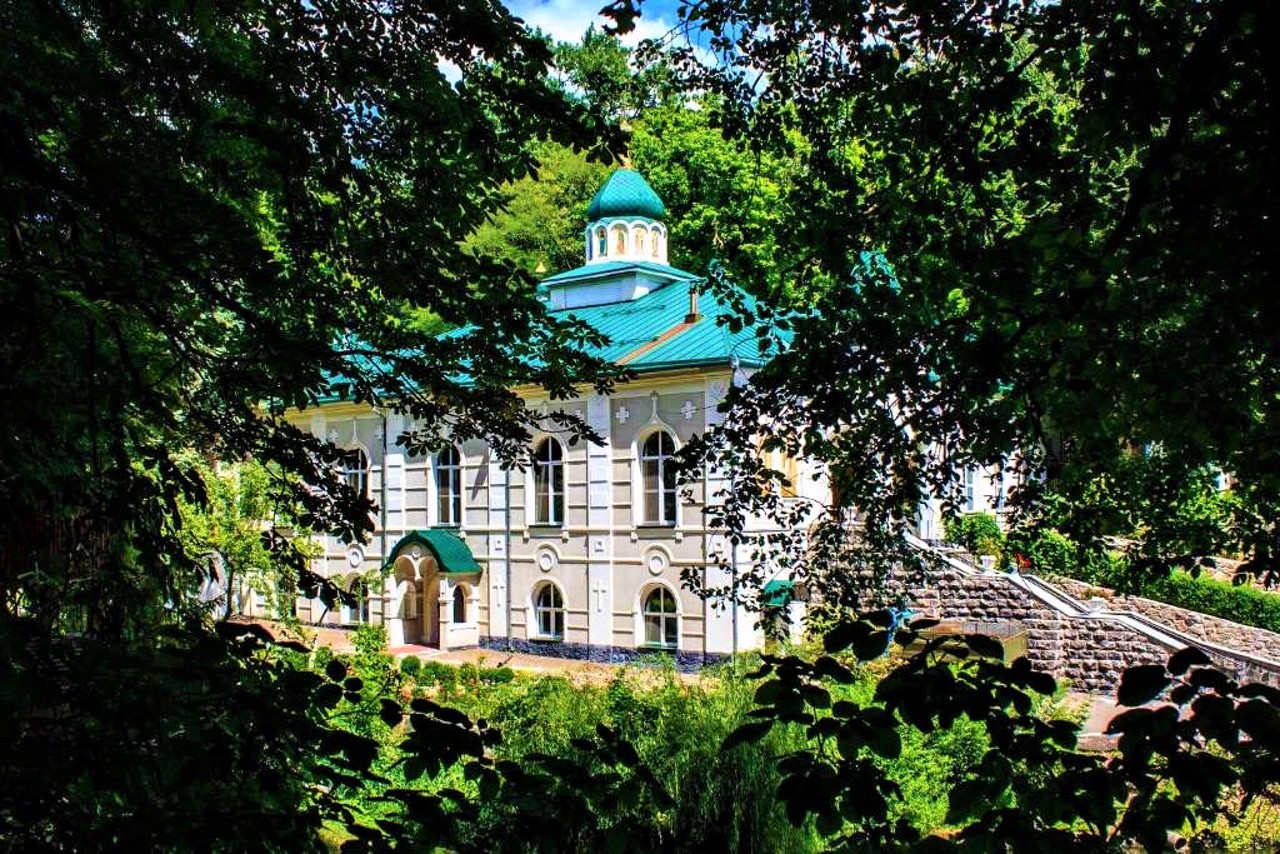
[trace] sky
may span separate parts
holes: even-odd
[[[599,10],[607,4],[607,0],[506,0],[507,7],[515,15],[525,20],[527,24],[540,29],[557,41],[577,42],[592,22],[600,29],[609,20],[599,17]],[[645,0],[640,8],[641,17],[636,20],[636,29],[622,38],[624,45],[633,46],[643,39],[662,36],[675,26],[678,0]]]

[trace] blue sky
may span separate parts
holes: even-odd
[[[609,0],[505,0],[507,7],[530,25],[541,29],[558,41],[577,42],[589,25],[595,23],[599,28],[605,21],[597,13]],[[660,36],[669,31],[677,21],[675,12],[679,0],[645,0],[640,8],[641,16],[636,23],[636,30],[623,38],[624,44],[633,45],[645,38]]]

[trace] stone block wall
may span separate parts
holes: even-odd
[[[1111,610],[1136,612],[1193,637],[1233,649],[1243,650],[1280,662],[1280,634],[1141,597],[1120,594],[1075,580],[1063,579],[1054,583],[1076,598],[1084,600],[1097,596],[1105,600]]]
[[[1091,693],[1109,693],[1114,691],[1124,670],[1138,664],[1163,663],[1170,651],[1128,627],[1092,619],[1080,619],[1061,614],[999,575],[971,576],[949,569],[931,579],[932,583],[912,590],[916,610],[925,615],[942,619],[981,623],[1009,624],[1025,631],[1027,639],[1027,657],[1034,666],[1070,680],[1074,689]]]

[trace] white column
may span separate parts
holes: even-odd
[[[508,509],[505,504],[508,495],[507,482],[510,473],[501,467],[491,452],[487,462],[488,469],[487,473],[488,491],[487,524],[489,528],[487,551],[491,557],[487,565],[488,600],[489,604],[487,627],[482,627],[482,632],[492,637],[505,637],[507,632],[508,594],[506,587],[507,562],[508,558],[506,536]]]
[[[593,395],[587,400],[586,421],[605,440],[603,445],[587,443],[588,495],[587,524],[591,531],[588,540],[588,640],[591,645],[613,645],[613,614],[614,584],[612,518],[612,441],[608,398],[600,395]]]
[[[712,607],[716,600],[708,599],[704,602],[705,651],[711,653],[731,653],[734,648],[732,609]],[[707,562],[706,585],[712,588],[728,588],[732,581],[731,572],[715,564],[717,555],[728,556],[729,543],[722,533],[708,530],[704,536],[704,558]],[[717,405],[727,392],[730,380],[727,376],[706,379],[704,386],[704,401],[705,428],[708,430],[723,421],[723,414],[715,410]],[[729,486],[728,472],[714,468],[707,471],[705,499],[708,505],[723,502],[715,497],[716,493]],[[739,613],[739,623],[750,622],[749,614]]]

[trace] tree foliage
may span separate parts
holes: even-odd
[[[1224,800],[1239,786],[1245,807],[1256,797],[1268,798],[1277,780],[1276,750],[1280,747],[1280,692],[1265,685],[1239,685],[1211,667],[1205,654],[1188,648],[1173,655],[1166,664],[1137,667],[1125,672],[1116,699],[1129,708],[1110,721],[1109,732],[1119,736],[1115,754],[1078,752],[1079,724],[1066,720],[1045,720],[1035,713],[1034,697],[1054,692],[1054,678],[1032,669],[1025,658],[1003,664],[1001,644],[986,636],[923,638],[924,620],[889,635],[890,613],[873,613],[826,635],[825,654],[815,659],[767,656],[755,678],[765,679],[757,691],[757,720],[743,725],[725,741],[725,749],[758,740],[776,727],[799,727],[806,733],[809,744],[778,759],[784,778],[778,792],[794,824],[813,819],[836,851],[919,850],[1069,851],[1164,850],[1171,836],[1198,829],[1222,813]],[[963,717],[983,724],[991,744],[984,756],[950,791],[947,820],[954,832],[924,838],[909,822],[891,820],[890,804],[901,799],[902,790],[871,757],[895,757],[901,749],[901,729],[933,730]],[[853,680],[839,654],[849,649],[857,659],[877,658],[891,641],[915,647],[914,653],[880,682],[872,703],[833,702],[827,685]]]
[[[585,359],[575,345],[594,334],[541,313],[527,275],[458,247],[497,200],[501,183],[529,173],[526,139],[546,137],[579,147],[617,147],[618,137],[594,125],[545,78],[550,49],[499,8],[478,1],[438,10],[342,1],[330,3],[206,3],[158,8],[149,3],[6,3],[0,64],[4,243],[0,253],[4,393],[31,404],[3,435],[6,476],[0,490],[17,532],[6,532],[5,600],[50,621],[75,612],[94,633],[130,631],[151,604],[175,597],[196,575],[175,541],[177,499],[204,500],[200,473],[175,453],[188,447],[229,461],[251,456],[281,469],[281,500],[300,505],[300,523],[356,541],[369,531],[369,504],[341,482],[334,470],[336,450],[288,425],[282,414],[338,387],[350,398],[405,412],[419,428],[407,441],[419,447],[437,442],[447,412],[454,437],[483,435],[502,457],[515,459],[530,429],[508,388],[522,380],[564,395],[578,382],[609,384],[610,371]],[[414,320],[419,309],[468,331],[443,340],[424,337]],[[436,65],[445,59],[461,70],[461,81],[452,84]]]
[[[1183,478],[1211,464],[1233,474],[1255,517],[1274,518],[1280,481],[1271,448],[1276,428],[1275,302],[1268,295],[1276,243],[1268,237],[1276,199],[1275,82],[1261,71],[1276,13],[1240,1],[1110,4],[1078,2],[814,7],[800,17],[787,8],[748,3],[688,4],[682,12],[691,41],[670,45],[685,85],[716,96],[714,118],[727,134],[763,153],[789,152],[791,134],[803,135],[802,168],[785,199],[806,221],[779,236],[788,255],[805,258],[848,286],[829,289],[814,315],[794,318],[794,344],[754,382],[733,418],[747,429],[765,415],[779,423],[784,442],[845,472],[847,495],[875,525],[908,518],[931,491],[954,496],[958,470],[979,464],[1009,466],[1023,474],[1022,507],[1033,514],[1040,488],[1113,467],[1130,449],[1156,447]],[[1274,530],[1266,523],[1237,526],[1259,567],[1272,565]],[[1177,548],[1152,547],[1153,567],[1167,567]]]
[[[562,145],[545,142],[533,144],[532,151],[537,160],[536,173],[521,178],[504,188],[505,199],[502,209],[496,212],[467,239],[466,246],[479,256],[511,261],[533,277],[574,268],[583,264],[586,210],[593,195],[604,182],[610,171],[607,165],[590,161],[586,156]]]

